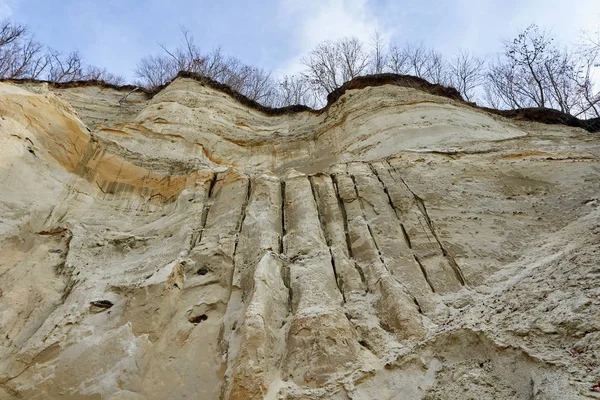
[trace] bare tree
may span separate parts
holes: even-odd
[[[215,49],[202,58],[200,62],[195,63],[196,72],[203,74],[203,75],[211,77],[216,80],[224,83],[231,79],[231,75],[240,67],[241,62],[235,58],[226,56],[220,47]]]
[[[543,65],[545,78],[547,82],[547,103],[557,108],[563,112],[569,113],[573,112],[578,100],[579,91],[577,87],[579,78],[578,63],[574,54],[566,50],[550,49],[549,56],[544,61]]]
[[[345,82],[355,77],[366,73],[369,63],[369,55],[364,51],[362,43],[356,38],[343,38],[336,41],[327,41],[321,43],[306,56],[302,60],[303,64],[307,67],[305,74],[311,83],[320,90],[325,93],[329,93],[339,87]]]
[[[473,101],[477,88],[483,84],[485,73],[484,69],[485,65],[485,60],[475,56],[466,50],[460,50],[456,56],[449,61],[449,83],[460,92],[464,99],[468,101]]]
[[[276,101],[275,105],[281,107],[300,104],[310,106],[308,107],[317,108],[323,105],[314,86],[309,81],[307,77],[303,75],[293,75],[289,76],[286,76],[279,80],[277,87]]]
[[[311,84],[320,89],[324,92],[328,93],[334,90],[343,83],[339,67],[339,61],[337,53],[337,45],[333,42],[329,41],[318,44],[316,48],[309,52],[309,54],[302,59],[303,64],[308,68],[305,73]]]
[[[177,72],[182,71],[199,72],[204,58],[199,49],[194,43],[194,38],[186,28],[182,26],[181,30],[183,38],[182,45],[174,50],[170,50],[163,44],[159,44],[166,56],[171,59]]]
[[[254,100],[268,104],[274,101],[275,83],[270,73],[262,69],[246,65],[236,58],[225,56],[220,48],[216,49],[209,53],[203,53],[194,41],[194,37],[186,28],[182,27],[182,41],[179,47],[172,50],[163,44],[159,44],[164,54],[145,57],[136,65],[135,74],[140,80],[137,84],[152,89],[157,88],[172,80],[179,71],[194,72],[213,79],[228,86]]]
[[[437,83],[444,84],[448,83],[449,77],[448,67],[441,54],[431,49],[428,49],[422,45],[407,44],[401,47],[395,45],[390,48],[387,65],[391,72],[401,74],[410,74],[427,80],[433,83]]]
[[[538,107],[545,107],[546,103],[544,75],[544,62],[547,61],[547,48],[550,46],[553,39],[548,36],[547,32],[539,29],[537,25],[532,24],[521,33],[511,42],[505,42],[505,54],[510,63],[511,68],[515,69],[516,76],[519,81],[519,88],[525,96],[530,98]]]
[[[587,116],[598,115],[599,95],[592,81],[594,66],[598,64],[599,43],[591,39],[586,51],[575,52],[558,48],[546,31],[531,25],[511,41],[505,43],[504,54],[489,63],[463,49],[447,62],[439,52],[421,45],[387,46],[380,33],[375,32],[368,49],[356,38],[346,38],[320,43],[301,60],[306,68],[300,75],[285,77],[276,82],[266,70],[246,65],[236,58],[227,56],[218,48],[209,53],[201,53],[189,31],[183,28],[180,46],[172,50],[161,44],[163,54],[142,59],[135,70],[145,87],[159,87],[172,79],[181,70],[192,71],[212,78],[253,99],[269,105],[307,104],[314,107],[322,104],[321,98],[351,79],[369,72],[378,73],[386,71],[417,76],[434,83],[453,85],[469,102],[481,95],[487,104],[497,108],[552,107],[574,115]]]
[[[376,30],[371,39],[371,56],[370,54],[371,62],[371,69],[373,73],[378,74],[383,73],[385,69],[387,62],[388,56],[386,50],[386,44],[380,32]]]
[[[407,74],[411,71],[411,67],[409,63],[408,55],[403,48],[400,48],[395,45],[390,48],[389,54],[387,58],[387,65],[391,72],[398,74]]]
[[[53,49],[44,49],[43,45],[37,41],[25,26],[8,21],[0,23],[0,78],[18,79],[22,78],[33,79],[45,79],[56,82],[64,82],[76,80],[95,79],[107,81],[116,84],[122,84],[123,78],[115,76],[100,68],[91,66],[85,66],[80,53],[75,51],[65,55]]]
[[[506,42],[504,55],[490,65],[486,78],[486,93],[488,103],[510,108],[539,107],[555,108],[563,112],[582,117],[597,116],[600,94],[594,91],[592,76],[594,66],[597,62],[598,52],[589,47],[573,51],[558,47],[546,31],[534,25],[530,25],[512,41]]]
[[[275,101],[275,92],[276,90],[274,81],[272,80],[271,73],[259,68],[253,67],[245,67],[244,80],[240,89],[240,92],[249,98],[266,105],[273,105]]]
[[[124,85],[125,81],[123,77],[115,75],[107,71],[106,68],[101,68],[94,66],[88,65],[83,75],[83,79],[88,80],[96,80],[119,86]]]
[[[425,74],[422,77],[433,83],[447,85],[449,82],[448,70],[446,62],[443,57],[441,53],[437,52],[434,50],[429,50],[427,53]]]
[[[162,55],[151,55],[141,59],[136,66],[134,71],[135,75],[139,78],[138,85],[151,89],[155,89],[167,83],[177,74],[178,70],[176,64],[174,64],[172,60]]]
[[[368,54],[364,52],[362,43],[356,38],[346,38],[338,41],[337,43],[339,60],[341,65],[341,74],[344,82],[361,75],[366,72],[369,64]]]
[[[520,78],[518,77],[514,68],[503,58],[499,57],[495,60],[490,62],[485,78],[485,84],[486,100],[488,104],[495,108],[505,108],[514,109],[526,107],[530,107],[532,100],[525,92],[521,86]]]
[[[81,56],[78,52],[71,52],[65,57],[58,51],[50,49],[47,55],[49,62],[48,80],[55,82],[65,82],[79,80],[83,80],[83,64]]]
[[[416,45],[412,45],[408,44],[403,51],[407,54],[408,63],[411,68],[410,72],[416,76],[427,80],[433,83],[446,83],[447,73],[442,55],[434,50],[425,48],[422,44]]]
[[[496,96],[495,102],[511,109],[527,107],[545,107],[547,102],[547,82],[544,64],[547,59],[547,49],[551,43],[551,39],[535,25],[531,25],[521,33],[513,40],[504,43],[505,49],[504,54],[491,64],[486,77],[488,86],[487,91],[489,97]]]
[[[0,46],[5,46],[15,42],[22,38],[27,33],[27,29],[25,26],[12,23],[6,20],[0,24]]]
[[[25,26],[13,23],[9,21],[5,21],[0,24],[0,78],[30,78],[34,79],[39,77],[47,66],[47,58],[43,53],[43,45],[36,41],[34,37],[30,34]]]
[[[572,114],[579,117],[589,118],[592,117],[600,117],[600,90],[594,83],[592,79],[594,68],[599,66],[598,59],[600,56],[600,47],[595,51],[590,51],[584,47],[579,50],[574,62],[569,70],[568,78],[572,81],[574,94],[573,110]]]
[[[595,31],[596,32],[584,31],[583,30],[580,44],[580,48],[585,52],[592,53],[596,56],[600,53],[600,24]],[[600,67],[600,65],[595,65]]]
[[[600,24],[595,32],[584,32],[584,35],[578,47],[577,52],[579,56],[576,71],[576,84],[579,90],[580,94],[578,107],[579,111],[579,115],[586,117],[600,117],[600,90],[591,79],[595,69],[600,67]],[[595,71],[597,76],[598,70]]]

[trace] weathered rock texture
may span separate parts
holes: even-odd
[[[124,91],[96,86],[51,88],[43,84],[0,85],[0,399],[516,399],[574,399],[599,397],[600,317],[600,137],[576,128],[507,120],[449,99],[410,88],[387,85],[347,91],[322,113],[304,111],[269,116],[193,79],[178,78],[151,99],[146,93]]]

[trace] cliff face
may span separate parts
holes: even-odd
[[[348,91],[325,111],[268,116],[194,80],[180,77],[152,98],[136,91],[119,103],[128,92],[94,86],[53,89],[41,84],[0,85],[0,399],[406,399],[576,399],[597,396],[600,349],[600,144],[598,136],[579,129],[508,120],[419,90],[388,85]]]

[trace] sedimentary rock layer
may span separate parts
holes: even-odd
[[[0,335],[0,399],[66,399],[452,399],[475,398],[572,399],[592,397],[599,378],[600,242],[600,143],[597,136],[580,129],[510,120],[417,89],[388,85],[346,91],[322,113],[264,114],[197,80],[179,78],[155,95],[101,86],[52,87],[42,84],[0,85]]]

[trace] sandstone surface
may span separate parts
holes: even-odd
[[[600,136],[580,129],[506,119],[453,100],[393,84],[348,91],[324,111],[268,115],[192,78],[178,78],[154,96],[98,86],[55,88],[39,83],[0,86],[0,399],[96,399],[119,400],[204,399],[600,399]]]

